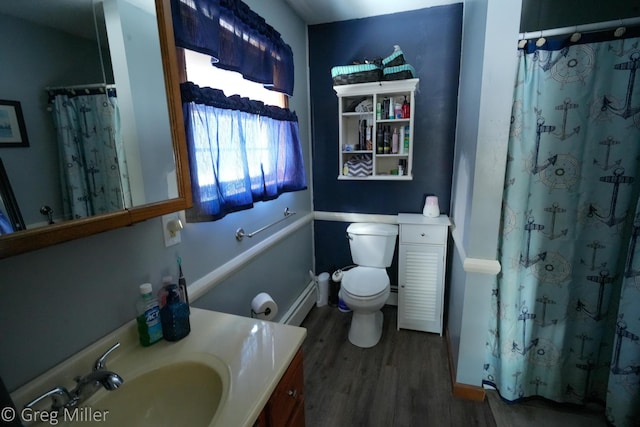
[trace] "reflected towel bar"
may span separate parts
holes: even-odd
[[[235,236],[238,241],[242,241],[245,236],[250,238],[272,226],[277,224],[283,221],[289,217],[297,213],[290,211],[288,207],[284,211],[284,217],[255,231],[251,233],[246,234],[243,228],[236,229]]]

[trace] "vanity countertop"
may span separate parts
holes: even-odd
[[[298,327],[191,307],[191,334],[176,343],[163,340],[148,347],[139,345],[135,320],[128,323],[14,392],[12,397],[19,411],[25,403],[57,385],[73,388],[73,377],[90,373],[95,359],[115,343],[120,342],[121,346],[109,355],[107,361],[108,369],[121,375],[126,383],[127,375],[135,376],[137,371],[144,370],[160,361],[164,363],[179,360],[184,356],[195,353],[212,354],[225,363],[229,370],[230,385],[227,400],[223,403],[213,426],[252,426],[299,349],[306,335],[306,329]]]

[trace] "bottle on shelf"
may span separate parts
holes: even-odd
[[[383,126],[379,124],[377,125],[376,142],[376,153],[378,154],[382,154],[384,149],[384,135]]]
[[[389,103],[388,116],[384,118],[393,119],[394,119],[395,115],[394,106],[394,101],[392,97],[389,98]]]
[[[404,101],[401,108],[402,118],[407,119],[405,118],[410,118],[410,104],[408,103],[406,95],[405,94]]]
[[[391,153],[393,154],[397,154],[399,146],[397,145],[399,144],[398,139],[399,141],[398,129],[394,127],[392,136],[392,140]]]
[[[402,105],[398,102],[396,102],[394,108],[395,119],[401,119],[403,118],[402,113]]]
[[[410,140],[409,142],[410,136],[410,130],[409,126],[407,126],[405,127],[404,138],[404,153],[409,153],[409,148]]]
[[[366,119],[363,119],[359,121],[359,138],[358,145],[355,150],[364,150],[366,147],[366,135],[367,123]]]
[[[372,150],[372,125],[368,125],[366,129],[366,136],[365,140],[366,146],[366,150]]]
[[[399,165],[398,167],[399,175],[406,175],[407,173],[407,159],[399,159]]]
[[[382,118],[382,105],[379,101],[376,105],[376,119],[379,120]]]
[[[384,139],[383,154],[390,154],[391,150],[391,131],[390,126],[386,126],[384,132],[383,141]]]

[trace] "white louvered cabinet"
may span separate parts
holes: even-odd
[[[442,334],[443,330],[443,314],[445,274],[445,263],[448,233],[450,221],[446,214],[436,218],[428,218],[420,214],[402,214],[398,215],[399,230],[398,299],[398,310],[397,329],[409,329]]]
[[[339,180],[392,180],[401,181],[412,180],[414,135],[415,95],[419,78],[402,80],[373,82],[333,86],[338,98],[338,148]],[[378,118],[376,108],[378,103],[384,106],[385,102],[402,105],[406,99],[409,109],[409,117],[397,116],[390,118],[389,113],[385,117],[382,111]],[[397,150],[393,149],[393,132],[397,133]],[[370,107],[365,109],[356,107],[361,103]],[[344,167],[349,164],[353,165],[352,170]],[[384,139],[386,128],[388,137]]]

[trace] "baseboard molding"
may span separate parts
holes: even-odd
[[[279,321],[279,323],[296,326],[300,326],[316,302],[317,298],[317,290],[314,281],[311,281]]]
[[[445,334],[447,346],[450,370],[451,377],[452,391],[453,396],[459,398],[469,400],[483,402],[486,396],[485,390],[481,387],[456,382],[456,376],[455,365],[452,356],[452,348],[448,329],[445,328]]]
[[[454,383],[452,386],[453,396],[459,398],[481,402],[485,400],[486,394],[484,389],[478,386],[474,386],[465,384],[458,383]]]

